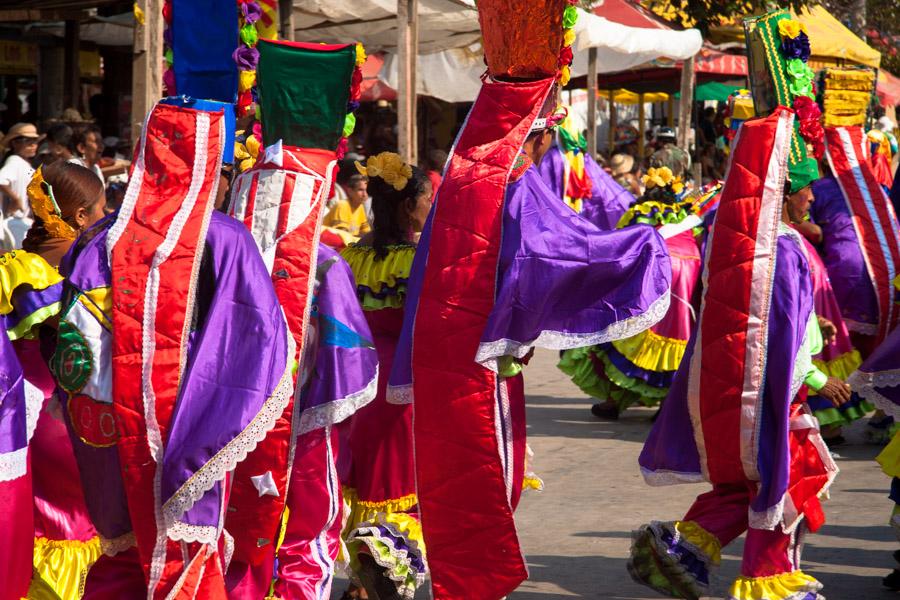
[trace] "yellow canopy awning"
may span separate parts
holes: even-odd
[[[812,68],[831,66],[840,63],[879,67],[882,55],[857,36],[820,5],[804,8],[797,18],[805,24],[809,32]],[[733,24],[712,27],[708,37],[714,43],[737,42],[744,43],[744,34],[742,24],[738,21]]]
[[[634,105],[640,102],[640,94],[621,88],[613,91],[613,98],[615,103],[626,105]],[[643,103],[653,103],[664,102],[668,100],[670,94],[662,93],[643,93]],[[609,91],[599,91],[599,98],[609,99]]]

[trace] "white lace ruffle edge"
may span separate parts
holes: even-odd
[[[377,394],[378,374],[378,367],[376,367],[374,376],[365,387],[349,395],[303,411],[300,418],[297,435],[339,423],[350,417],[373,400]]]
[[[214,547],[218,544],[219,531],[216,526],[196,525],[177,521],[168,527],[166,532],[168,539],[175,541],[182,541],[188,543],[198,543],[207,544]]]
[[[668,311],[671,299],[671,292],[667,290],[652,303],[645,312],[612,324],[600,331],[585,333],[575,333],[544,330],[533,341],[523,342],[504,338],[496,341],[480,343],[476,356],[475,361],[487,368],[497,372],[497,359],[502,356],[511,356],[522,359],[534,346],[552,350],[563,350],[591,346],[628,338],[648,329],[660,321]]]
[[[387,403],[400,405],[413,403],[413,388],[412,384],[405,384],[395,386],[387,385],[386,399]]]
[[[879,392],[876,388],[883,388],[900,386],[900,368],[895,370],[883,371],[872,373],[856,370],[848,379],[848,383],[859,396],[871,402],[886,413],[896,419],[900,420],[900,405],[896,404]]]
[[[12,481],[26,475],[28,464],[27,458],[28,454],[28,445],[33,436],[44,400],[43,392],[24,379],[25,425],[25,446],[12,452],[0,453],[0,482]]]
[[[641,472],[644,479],[647,484],[654,487],[682,484],[704,483],[706,480],[701,472],[682,472],[663,470],[651,470],[641,467]]]
[[[134,532],[129,532],[118,537],[109,539],[100,536],[100,544],[102,553],[107,556],[112,557],[131,548],[136,546],[136,538]]]
[[[295,355],[295,343],[292,336],[285,330],[287,341],[286,366],[281,378],[270,398],[266,400],[258,413],[242,431],[230,441],[189,478],[165,503],[162,508],[167,528],[172,526],[195,503],[218,482],[220,481],[252,452],[274,426],[277,420],[283,413],[293,394],[292,365],[291,357]]]

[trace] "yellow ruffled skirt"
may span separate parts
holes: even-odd
[[[36,581],[39,577],[40,582],[34,581],[29,592],[29,600],[41,600],[54,597],[47,595],[46,588],[51,589],[60,600],[78,600],[82,597],[88,571],[100,556],[101,551],[99,538],[95,537],[85,542],[73,540],[52,540],[45,538],[35,538],[33,561]]]

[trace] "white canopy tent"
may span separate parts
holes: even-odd
[[[362,42],[369,51],[386,51],[386,58],[378,77],[398,92],[398,100],[408,113],[401,109],[401,121],[405,116],[413,120],[405,129],[407,140],[401,142],[409,159],[414,159],[414,104],[403,98],[414,93],[453,102],[473,101],[481,85],[481,77],[485,69],[480,44],[480,29],[474,0],[293,0],[293,39],[314,42],[343,42],[354,40]],[[588,75],[589,86],[596,87],[596,74],[622,71],[660,57],[682,60],[692,57],[702,46],[701,33],[695,29],[680,31],[654,29],[650,36],[645,29],[622,25],[579,9],[579,18],[575,28],[577,34],[572,72],[573,77]],[[418,51],[408,58],[404,49],[404,40],[410,40],[410,29]],[[416,14],[412,19],[398,18],[398,12],[410,10],[411,6]]]

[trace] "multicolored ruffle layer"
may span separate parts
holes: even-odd
[[[653,334],[659,343],[655,349],[646,351],[636,345],[630,348],[627,339],[623,341],[624,354],[615,343],[564,351],[557,367],[571,377],[572,381],[585,393],[595,398],[615,401],[621,410],[638,403],[648,406],[654,406],[666,396],[677,371],[677,362],[674,369],[654,370],[640,367],[631,360],[629,356],[645,365],[661,368],[672,364],[676,357],[680,360],[678,351],[671,342],[679,342]],[[643,333],[636,336],[648,339]]]
[[[703,596],[708,595],[711,571],[721,563],[721,547],[717,538],[692,521],[660,522],[654,521],[632,533],[631,555],[627,567],[634,580],[667,596],[697,600]]]
[[[379,259],[374,248],[367,246],[353,245],[342,250],[341,255],[348,263],[356,280],[358,296],[364,310],[379,310],[385,308],[402,308],[405,300],[406,288],[412,263],[415,253],[415,246],[409,245],[389,246],[387,256]]]
[[[621,228],[636,224],[645,224],[656,226],[679,223],[696,212],[694,203],[689,201],[670,203],[649,200],[633,205],[620,219],[616,228]]]
[[[359,500],[354,489],[344,488],[344,497],[351,509],[345,529],[345,539],[351,569],[357,572],[360,568],[358,557],[360,551],[365,549],[379,565],[385,569],[385,575],[395,583],[399,596],[412,600],[416,590],[424,581],[427,571],[424,540],[421,527],[416,513],[417,499],[415,494],[381,502],[372,502]]]
[[[729,589],[727,600],[819,600],[823,598],[817,593],[823,587],[820,582],[798,570],[794,572],[765,577],[738,577]]]
[[[62,293],[63,279],[57,271],[39,255],[21,250],[17,250],[0,255],[0,315],[6,315],[5,327],[11,340],[33,337],[35,327],[59,312]]]

